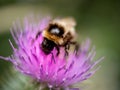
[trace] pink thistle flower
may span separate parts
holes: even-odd
[[[44,29],[49,23],[49,19],[44,19],[39,21],[39,23],[35,24],[34,22],[30,24],[27,18],[24,23],[24,25],[22,29],[20,25],[21,24],[18,24],[14,25],[12,30],[11,32],[14,39],[16,43],[17,47],[16,49],[12,44],[10,40],[9,41],[11,45],[13,50],[13,54],[12,55],[8,57],[4,57],[0,56],[0,58],[11,62],[15,66],[17,70],[26,75],[28,75],[36,79],[41,83],[43,83],[51,89],[59,90],[61,89],[68,90],[79,90],[79,88],[72,88],[70,89],[71,85],[75,84],[76,83],[81,82],[87,79],[93,75],[98,68],[94,68],[103,58],[98,59],[100,60],[94,61],[93,60],[95,53],[94,48],[90,51],[89,52],[90,42],[91,41],[87,40],[83,43],[78,51],[79,51],[77,57],[75,53],[76,52],[70,52],[68,58],[65,58],[64,55],[65,54],[64,50],[60,49],[60,53],[58,57],[55,56],[56,54],[56,49],[55,49],[51,52],[54,54],[54,61],[51,54],[47,55],[46,56],[40,48],[40,44],[42,43],[43,39],[42,35],[40,35],[37,39],[36,36],[39,31],[45,30]]]

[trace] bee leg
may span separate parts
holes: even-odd
[[[77,56],[79,49],[79,44],[76,42],[71,42],[69,43],[75,45],[74,51],[76,54]]]
[[[57,52],[56,56],[58,56],[60,52],[59,48],[60,47],[56,46]]]
[[[51,52],[50,54],[52,55],[52,59],[54,62],[55,64],[55,59],[53,53]]]
[[[70,47],[70,43],[67,44],[67,48],[69,51]]]
[[[75,50],[74,51],[76,55],[77,56],[78,56],[79,48],[79,44],[76,43],[75,46]]]
[[[36,36],[36,40],[42,32],[40,31],[39,31]]]
[[[68,56],[68,48],[66,44],[65,47],[65,56]]]
[[[72,44],[68,42],[65,46],[65,56],[68,56],[69,55],[68,51],[70,48],[70,44]]]

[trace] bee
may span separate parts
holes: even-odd
[[[58,18],[60,19],[55,19],[50,21],[49,24],[45,29],[45,30],[42,31],[43,40],[40,46],[41,46],[41,48],[44,52],[46,55],[50,54],[53,49],[56,48],[57,52],[56,56],[57,55],[58,56],[60,52],[60,47],[64,47],[65,51],[65,54],[68,55],[68,51],[70,47],[71,44],[75,45],[75,50],[79,49],[78,48],[78,46],[75,40],[76,33],[75,31],[75,27],[76,23],[74,19],[72,18],[64,18],[62,19]]]

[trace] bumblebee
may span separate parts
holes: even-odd
[[[46,55],[50,54],[53,49],[56,48],[57,52],[56,56],[57,55],[58,56],[60,52],[60,47],[64,47],[65,51],[65,54],[68,55],[68,51],[69,49],[71,44],[75,45],[75,48],[77,51],[78,47],[78,46],[75,40],[74,40],[76,35],[75,28],[76,23],[74,19],[72,18],[65,18],[61,19],[55,19],[50,21],[48,27],[44,28],[46,29],[42,31],[43,40],[41,44],[41,48],[44,52]]]

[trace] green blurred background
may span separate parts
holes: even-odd
[[[63,16],[61,17],[72,16],[76,19],[77,23],[77,27],[76,28],[79,35],[79,41],[80,43],[82,39],[83,40],[88,37],[92,40],[92,44],[96,46],[97,53],[96,58],[98,58],[102,56],[105,56],[105,60],[100,63],[102,67],[100,69],[92,78],[86,81],[85,81],[83,86],[80,86],[86,90],[120,90],[120,67],[119,69],[120,61],[120,54],[119,56],[120,50],[120,41],[119,43],[120,37],[120,0],[0,0],[0,55],[3,56],[8,56],[12,54],[12,50],[9,44],[8,39],[12,39],[9,30],[15,20],[19,18],[23,19],[23,17],[30,15],[28,14],[40,15],[44,16],[45,15],[50,15],[54,17]],[[26,83],[27,78],[26,78],[22,75],[15,72],[11,71],[11,64],[8,62],[0,60],[0,90],[27,90],[22,88],[26,85],[27,81]]]

